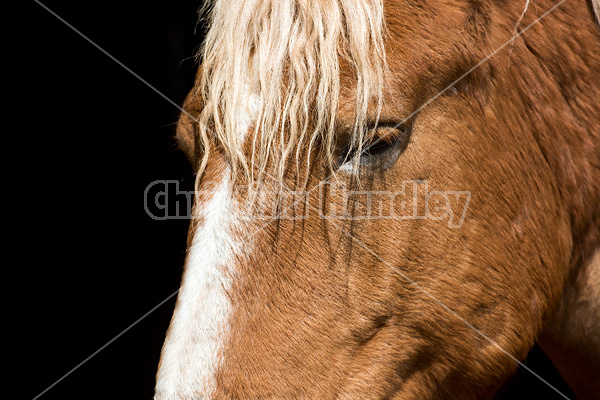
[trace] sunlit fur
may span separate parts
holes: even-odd
[[[492,0],[384,0],[383,12],[379,1],[326,0],[215,0],[208,15],[209,33],[195,87],[186,100],[177,131],[178,141],[198,173],[198,192],[188,238],[188,254],[180,296],[161,359],[155,399],[344,399],[351,400],[492,399],[537,342],[579,399],[598,399],[600,362],[600,135],[600,30],[596,24],[597,0],[499,2]],[[364,119],[386,123],[410,119],[406,147],[378,168],[368,164],[338,170],[338,180],[361,193],[396,193],[390,212],[414,211],[411,218],[328,219],[327,212],[350,206],[363,217],[368,203],[361,197],[348,199],[341,190],[308,196],[304,214],[298,207],[275,221],[243,216],[249,195],[228,186],[221,198],[213,192],[211,182],[272,184],[297,183],[294,174],[311,164],[306,188],[316,188],[330,176],[331,166],[349,148],[365,142]],[[462,225],[458,229],[437,218],[422,218],[431,192],[469,191],[470,201]],[[279,205],[276,196],[266,196],[265,206]],[[407,179],[415,189],[404,191]]]

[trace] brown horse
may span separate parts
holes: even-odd
[[[156,399],[469,399],[493,397],[537,341],[580,399],[600,394],[600,32],[596,19],[599,7],[597,0],[543,0],[512,2],[484,0],[214,0],[208,8],[210,25],[195,88],[186,100],[176,136],[198,173],[196,199],[189,234],[187,261],[175,312],[166,339],[157,376]]]

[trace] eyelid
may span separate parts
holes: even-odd
[[[405,133],[403,129],[390,127],[388,128],[378,128],[373,137],[374,141],[379,141],[384,142],[390,144],[401,137]]]
[[[381,122],[368,128],[371,134],[367,136],[369,136],[371,140],[371,143],[376,142],[382,142],[390,144],[402,136],[406,134],[407,129],[401,122],[395,121],[390,121],[388,122]]]

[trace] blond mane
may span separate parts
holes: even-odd
[[[380,107],[385,66],[383,5],[381,0],[215,0],[208,5],[210,27],[201,53],[202,67],[198,92],[204,104],[199,120],[201,144],[203,148],[203,156],[197,175],[201,176],[206,166],[212,136],[223,150],[232,166],[234,177],[241,169],[247,182],[261,182],[265,177],[267,165],[274,165],[275,177],[282,183],[287,160],[296,157],[296,166],[300,165],[301,152],[318,144],[330,166],[334,165],[334,128],[340,93],[340,59],[346,60],[353,69],[356,86],[354,132],[351,136],[352,145],[360,149],[365,140],[367,106],[374,101]],[[253,129],[251,158],[243,154],[243,144],[250,125]]]

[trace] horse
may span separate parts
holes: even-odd
[[[521,362],[537,342],[579,399],[592,399],[600,393],[600,56],[599,1],[545,0],[510,2],[484,0],[214,0],[201,12],[208,24],[194,87],[185,100],[175,137],[196,171],[196,189],[182,283],[160,358],[154,399],[491,399],[520,366],[540,377]]]

